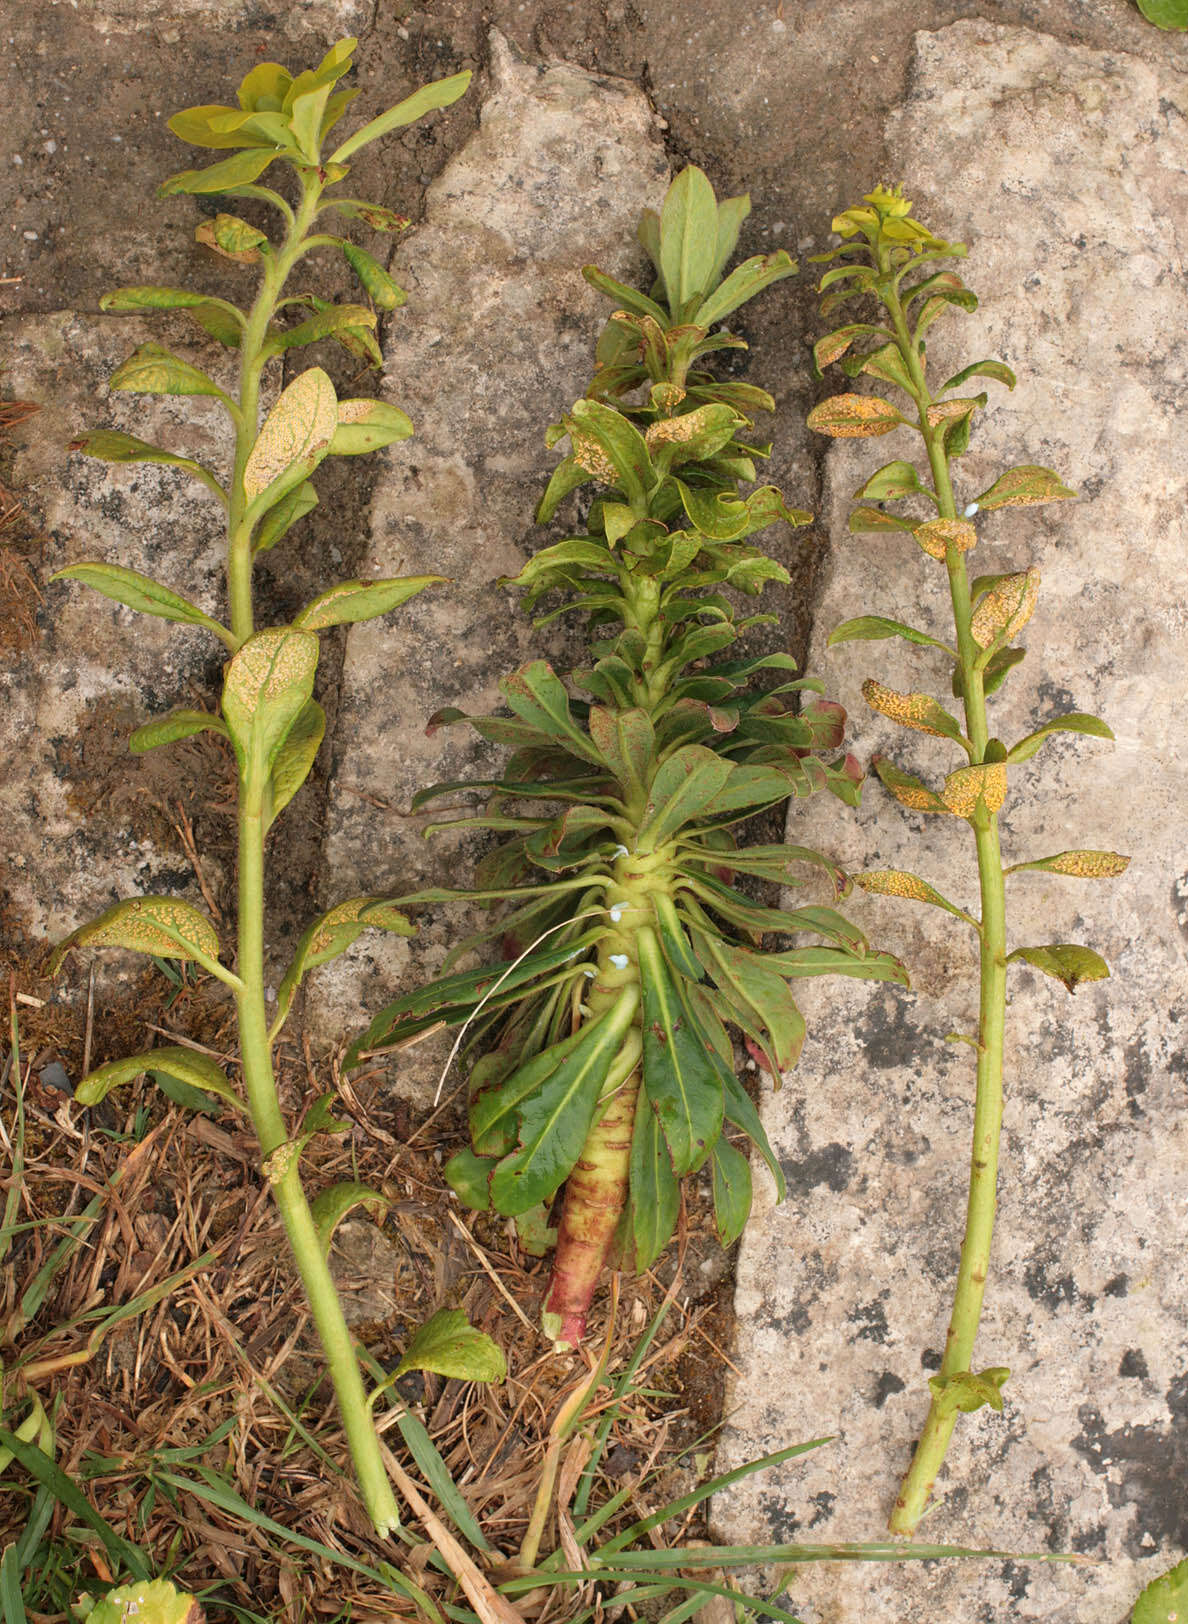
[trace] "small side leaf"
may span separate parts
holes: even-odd
[[[109,381],[110,388],[124,391],[185,396],[199,395],[221,397],[224,393],[205,373],[157,344],[149,342],[141,345],[112,375]]]
[[[364,398],[352,398],[338,401],[338,425],[330,445],[330,455],[356,455],[365,454],[411,436],[414,431],[412,422],[402,410],[384,401]]]
[[[222,717],[210,713],[194,710],[178,710],[164,717],[153,720],[136,729],[129,738],[129,750],[135,754],[141,754],[158,747],[207,731],[230,737]]]
[[[906,421],[894,406],[879,396],[847,394],[833,397],[816,406],[808,415],[807,423],[810,428],[834,438],[868,438],[881,436],[902,425]]]
[[[1023,465],[1007,471],[976,499],[979,509],[988,510],[1019,505],[1036,505],[1059,500],[1075,498],[1076,493],[1065,486],[1052,470],[1036,465]]]
[[[1009,763],[1016,763],[1026,761],[1035,755],[1047,737],[1056,732],[1070,732],[1111,740],[1115,737],[1108,725],[1098,718],[1086,713],[1070,713],[1045,724],[1012,747],[1006,758]]]
[[[978,922],[964,910],[950,902],[932,886],[913,873],[897,870],[872,870],[852,875],[853,883],[867,893],[903,898],[933,905],[979,929]]]
[[[508,1371],[504,1355],[490,1337],[470,1325],[464,1312],[458,1309],[441,1309],[417,1330],[393,1374],[394,1379],[411,1370],[426,1370],[446,1377],[468,1381],[490,1382],[504,1380]]]
[[[1104,959],[1093,950],[1078,944],[1059,943],[1041,946],[1018,948],[1008,955],[1008,963],[1015,961],[1024,962],[1061,982],[1071,994],[1081,983],[1109,977],[1109,969]]]
[[[364,1206],[377,1224],[381,1222],[389,1204],[381,1193],[364,1184],[356,1182],[341,1182],[322,1190],[310,1205],[323,1256],[329,1257],[333,1235],[339,1224],[357,1207]]]
[[[448,578],[437,576],[419,576],[366,581],[356,580],[340,582],[321,595],[299,612],[293,621],[296,627],[315,632],[332,626],[369,620],[386,614],[429,586],[443,582]]]
[[[110,1062],[90,1072],[79,1084],[73,1095],[77,1103],[89,1107],[100,1102],[112,1088],[119,1086],[146,1072],[162,1073],[208,1096],[217,1096],[242,1114],[246,1108],[229,1083],[221,1067],[210,1056],[182,1046],[167,1046],[145,1053]]]
[[[711,1157],[711,1168],[715,1226],[720,1244],[726,1248],[739,1238],[750,1212],[752,1201],[752,1183],[749,1163],[746,1156],[722,1136],[715,1145]]]
[[[881,640],[897,636],[913,644],[947,648],[942,642],[903,623],[880,616],[868,616],[855,617],[840,624],[829,635],[827,646],[832,647],[843,642],[857,640]]]
[[[84,562],[61,569],[51,576],[51,580],[70,579],[80,581],[112,600],[133,609],[171,622],[203,626],[229,645],[233,641],[229,631],[189,602],[151,578],[120,566],[97,562]]]
[[[55,975],[67,953],[72,947],[93,946],[111,946],[182,961],[197,960],[205,964],[217,963],[219,946],[217,932],[209,919],[194,906],[171,897],[147,896],[116,903],[95,919],[80,927],[56,946],[49,960],[49,974]]]
[[[1013,865],[1003,872],[1010,874],[1031,871],[1046,872],[1073,877],[1094,879],[1115,878],[1125,872],[1131,860],[1128,856],[1104,850],[1082,849],[1061,852],[1052,856]]]

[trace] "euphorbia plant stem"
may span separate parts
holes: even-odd
[[[383,1199],[357,1183],[333,1186],[309,1204],[299,1175],[301,1153],[315,1134],[345,1129],[330,1113],[331,1094],[313,1103],[299,1124],[287,1123],[278,1095],[272,1052],[305,974],[345,950],[368,927],[411,934],[409,922],[383,899],[359,896],[338,904],[309,926],[281,983],[270,1025],[265,992],[265,844],[270,828],[311,771],[326,722],[313,694],[320,630],[385,614],[440,577],[339,582],[299,611],[291,625],[256,631],[253,598],[254,557],[274,545],[318,500],[309,478],[328,455],[358,455],[408,437],[413,427],[401,410],[375,398],[339,400],[328,374],[316,367],[298,373],[260,424],[260,382],[266,362],[317,340],[334,337],[353,355],[380,364],[373,309],[284,293],[291,271],[313,247],[340,249],[367,294],[383,309],[394,309],[405,298],[378,262],[352,242],[313,231],[319,215],[331,209],[389,232],[407,223],[387,209],[325,192],[347,177],[347,158],[362,145],[458,98],[469,82],[466,73],[424,88],[323,156],[322,143],[357,93],[334,88],[350,69],[354,40],[334,45],[317,69],[294,77],[276,63],[259,63],[238,87],[239,108],[192,107],[169,121],[174,133],[198,146],[238,149],[206,170],[187,170],[165,182],[165,193],[243,195],[276,208],[286,228],[278,246],[250,222],[222,213],[198,227],[198,238],[233,261],[260,265],[260,285],[249,311],[184,289],[133,286],[104,296],[104,310],[182,309],[226,347],[239,349],[239,395],[235,400],[196,367],[156,345],[146,344],[112,376],[112,387],[158,394],[204,394],[219,399],[234,425],[234,455],[226,487],[209,468],[121,433],[92,432],[75,447],[104,460],[176,463],[218,495],[226,512],[228,628],[159,582],[107,563],[74,564],[63,572],[138,610],[205,627],[229,649],[219,712],[181,711],[138,728],[130,743],[137,753],[207,730],[222,736],[234,752],[238,798],[238,937],[235,973],[221,964],[215,925],[193,905],[163,896],[120,902],[58,946],[55,965],[70,947],[92,941],[197,962],[232,989],[236,1001],[244,1098],[215,1063],[181,1048],[156,1050],[102,1067],[78,1085],[76,1101],[91,1105],[118,1083],[151,1069],[248,1113],[326,1360],[365,1507],[379,1534],[400,1526],[358,1361],[327,1259],[334,1227],[354,1206]],[[291,165],[298,190],[297,207],[257,181],[276,159]],[[287,306],[313,312],[293,325],[282,320]]]
[[[511,963],[455,974],[382,1010],[352,1053],[398,1044],[434,1023],[475,1024],[470,1083],[471,1147],[450,1160],[446,1176],[465,1202],[516,1217],[524,1245],[546,1249],[555,1197],[561,1201],[556,1260],[541,1323],[559,1351],[578,1346],[601,1269],[620,1260],[644,1270],[661,1254],[677,1222],[682,1177],[709,1168],[718,1234],[725,1245],[738,1238],[751,1203],[751,1169],[730,1130],[748,1135],[768,1162],[782,1196],[783,1178],[754,1105],[736,1077],[731,1024],[772,1075],[795,1064],[805,1029],[788,982],[820,972],[903,981],[903,970],[830,907],[763,908],[731,884],[737,872],[796,886],[806,864],[828,875],[834,901],[848,884],[828,860],[799,846],[740,847],[733,829],[759,810],[825,788],[853,806],[860,773],[843,754],[841,707],[801,696],[821,688],[814,679],[785,680],[796,664],[787,653],[723,658],[747,627],[772,616],[739,617],[737,594],[753,596],[788,573],[747,540],[774,523],[806,524],[771,485],[741,494],[756,478],[751,414],[775,406],[763,389],[701,370],[701,357],[743,342],[716,327],[745,301],[795,269],[786,253],[757,256],[727,274],[748,200],[717,201],[706,175],[689,167],[672,184],[660,214],[646,214],[639,233],[657,272],[649,294],[585,267],[586,278],[615,302],[589,390],[551,435],[570,439],[537,514],[546,523],[573,489],[593,482],[601,486],[579,533],[542,548],[516,578],[530,605],[556,592],[562,607],[591,613],[591,665],[563,679],[540,659],[500,683],[512,718],[440,712],[430,726],[469,720],[483,736],[516,747],[500,779],[472,785],[490,804],[457,826],[498,830],[506,839],[483,863],[477,900],[511,905],[451,957],[495,938]],[[826,944],[764,952],[768,935],[806,931]],[[449,784],[420,792],[413,808],[465,786]],[[768,693],[751,683],[758,671],[778,673]]]
[[[987,699],[1025,652],[1006,646],[1030,619],[1039,586],[1037,570],[968,579],[965,555],[979,538],[971,519],[980,512],[1071,497],[1052,471],[1033,466],[1011,469],[967,507],[959,508],[953,489],[952,462],[967,449],[973,418],[988,396],[950,397],[972,377],[985,376],[1013,388],[1015,376],[1001,361],[981,360],[957,373],[934,396],[926,377],[924,332],[951,305],[971,310],[978,302],[953,271],[924,268],[965,255],[964,247],[943,242],[910,217],[910,203],[882,187],[833,222],[844,243],[820,259],[842,261],[821,278],[822,314],[858,298],[874,297],[891,327],[851,321],[817,342],[814,353],[820,366],[838,362],[849,376],[868,375],[901,389],[916,409],[914,421],[880,396],[847,394],[825,401],[810,414],[810,426],[838,438],[872,438],[907,426],[923,439],[932,485],[921,484],[914,464],[896,460],[876,472],[857,492],[849,527],[856,532],[913,535],[922,551],[946,567],[956,648],[915,627],[875,616],[860,616],[834,629],[829,643],[898,637],[952,656],[952,691],[963,701],[965,728],[929,694],[899,694],[872,679],[862,689],[868,705],[900,726],[954,742],[965,752],[966,765],[949,774],[939,794],[880,757],[874,764],[893,796],[914,811],[958,816],[973,830],[979,872],[980,918],[952,904],[924,879],[904,870],[877,870],[854,876],[862,888],[943,908],[973,928],[979,941],[979,1015],[976,1035],[966,1039],[976,1052],[976,1093],[966,1218],[950,1324],[925,1426],[889,1522],[892,1532],[912,1534],[926,1508],[959,1412],[1002,1406],[1000,1390],[1010,1371],[999,1365],[975,1374],[971,1366],[985,1292],[994,1228],[1003,1098],[1003,1056],[1008,962],[1017,958],[1059,979],[1069,989],[1109,973],[1099,955],[1072,943],[1006,951],[1005,873],[1029,869],[1093,878],[1122,872],[1128,860],[1108,852],[1072,851],[1003,869],[997,814],[1008,790],[1008,765],[1030,759],[1053,731],[1113,736],[1099,719],[1078,713],[1053,719],[1009,749],[989,731]],[[896,517],[882,505],[909,500],[931,503],[928,519]]]

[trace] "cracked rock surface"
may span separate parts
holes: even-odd
[[[1010,1365],[1005,1411],[960,1418],[937,1509],[920,1530],[929,1541],[1083,1553],[1102,1566],[806,1570],[793,1590],[805,1618],[1042,1618],[1052,1624],[1116,1624],[1143,1583],[1141,1559],[1188,1542],[1188,1396],[1184,1091],[1185,943],[1181,714],[1188,673],[1183,616],[1184,504],[1188,489],[1183,257],[1188,248],[1184,78],[1119,54],[1074,49],[1038,34],[971,21],[917,37],[912,95],[893,116],[888,145],[913,154],[904,182],[918,217],[971,249],[963,274],[983,305],[932,328],[929,359],[938,380],[978,356],[1002,357],[1020,374],[1016,392],[996,391],[957,470],[959,501],[973,496],[1013,463],[1049,464],[1080,492],[1080,501],[985,514],[970,573],[1041,568],[1040,606],[1020,639],[1029,654],[991,704],[992,730],[1010,743],[1062,711],[1092,711],[1112,724],[1116,745],[1060,735],[1011,776],[1002,823],[1008,863],[1081,846],[1133,853],[1128,873],[1105,883],[1029,873],[1008,881],[1008,945],[1081,940],[1106,955],[1113,978],[1077,990],[1015,966],[1009,988],[1005,1121],[999,1224],[975,1366]],[[928,1404],[927,1377],[939,1364],[964,1213],[973,1081],[969,1050],[945,1036],[976,1029],[977,954],[959,922],[914,904],[855,895],[850,915],[907,962],[916,992],[805,985],[810,1036],[800,1068],[763,1109],[789,1181],[789,1199],[745,1233],[738,1270],[739,1356],[726,1449],[730,1465],[782,1443],[836,1431],[836,1442],[718,1501],[719,1526],[734,1539],[764,1527],[783,1539],[869,1539],[883,1523]],[[946,692],[945,658],[898,641],[825,647],[829,628],[864,611],[900,618],[942,637],[951,624],[945,573],[906,538],[847,535],[850,496],[878,465],[916,451],[903,434],[831,444],[826,463],[832,545],[816,616],[812,663],[851,713],[856,754],[883,753],[932,782],[955,765],[944,742],[901,731],[866,709],[859,685],[874,672],[891,687]],[[954,820],[905,813],[873,780],[858,819],[794,808],[790,838],[826,845],[848,868],[909,868],[964,907],[978,903],[971,838]]]

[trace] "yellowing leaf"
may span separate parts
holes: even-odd
[[[1013,873],[1032,871],[1047,872],[1072,877],[1098,879],[1118,877],[1128,869],[1131,859],[1127,856],[1104,850],[1083,849],[1065,851],[1046,858],[1015,864],[1004,872]]]
[[[282,393],[260,431],[244,469],[243,486],[249,502],[290,479],[295,484],[306,478],[326,455],[338,427],[338,402],[332,383],[324,370],[314,367],[300,374]]]
[[[242,771],[259,773],[269,767],[285,737],[311,696],[319,649],[317,638],[310,632],[290,627],[275,627],[257,633],[243,644],[226,667],[221,707]]]
[[[82,926],[57,945],[49,961],[50,975],[55,974],[70,949],[77,946],[113,946],[171,959],[217,961],[219,947],[217,934],[211,921],[193,905],[171,897],[147,896],[118,902],[92,921]]]
[[[847,394],[833,397],[817,406],[809,413],[807,421],[810,428],[835,438],[866,438],[880,436],[903,424],[905,420],[893,405],[877,396]]]
[[[973,640],[985,650],[998,642],[1009,643],[1031,618],[1037,601],[1041,573],[1034,568],[1027,571],[1005,576],[980,600],[971,617],[970,632]]]
[[[947,810],[961,818],[972,819],[981,804],[990,813],[996,813],[1004,802],[1007,788],[1007,773],[1003,763],[991,763],[962,768],[947,776],[941,797]]]
[[[977,533],[975,527],[964,519],[936,518],[914,527],[913,534],[922,549],[930,556],[940,561],[945,561],[948,547],[952,546],[959,552],[963,553],[969,550],[977,543]]]
[[[862,686],[863,696],[870,708],[903,726],[934,736],[958,739],[961,735],[958,723],[930,696],[920,693],[902,694],[873,679],[868,679]]]

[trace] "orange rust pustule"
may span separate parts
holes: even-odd
[[[582,1153],[567,1182],[552,1275],[543,1313],[557,1316],[560,1325],[553,1338],[556,1349],[576,1348],[584,1337],[589,1307],[627,1200],[631,1148],[640,1083],[638,1067],[616,1092],[599,1122],[591,1130]]]

